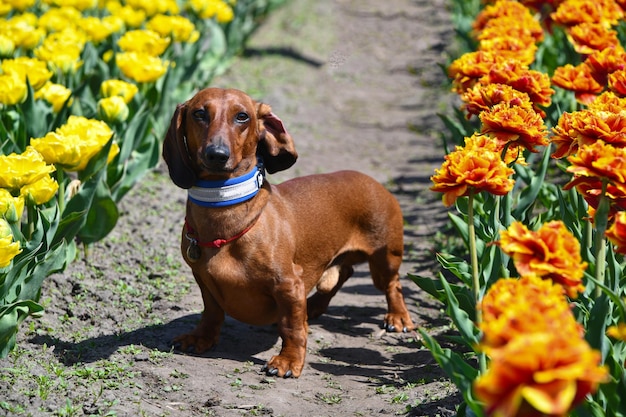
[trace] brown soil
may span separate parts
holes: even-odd
[[[126,197],[121,206],[122,218],[110,237],[90,248],[86,259],[75,262],[65,273],[51,277],[44,285],[41,301],[47,309],[44,318],[27,320],[21,329],[17,350],[0,364],[0,415],[34,415],[201,416],[370,416],[374,415],[451,416],[462,399],[420,342],[417,334],[387,334],[379,328],[386,310],[385,297],[374,288],[366,268],[361,266],[332,302],[327,314],[310,323],[307,361],[300,379],[270,378],[260,371],[263,363],[281,347],[275,326],[254,327],[227,318],[219,344],[205,356],[184,354],[171,350],[172,337],[192,329],[203,307],[197,287],[179,252],[179,236],[184,214],[185,192],[170,183],[163,164]],[[428,191],[433,170],[441,165],[443,153],[439,134],[443,128],[436,115],[451,101],[441,67],[454,36],[445,0],[294,0],[271,16],[253,38],[244,57],[236,59],[229,71],[214,81],[214,86],[239,88],[272,106],[294,138],[300,157],[295,167],[270,178],[274,183],[296,176],[348,168],[366,172],[387,186],[401,202],[406,220],[406,259],[402,270],[405,297],[415,323],[436,335],[450,328],[439,304],[420,290],[405,274],[434,275],[433,236],[447,221],[439,197]]]

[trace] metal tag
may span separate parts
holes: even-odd
[[[190,261],[194,262],[201,258],[201,250],[199,246],[196,244],[192,243],[188,246],[187,251],[187,256]]]

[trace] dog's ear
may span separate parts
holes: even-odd
[[[174,183],[178,186],[185,189],[191,188],[194,184],[197,178],[192,166],[186,142],[186,134],[184,128],[184,124],[186,109],[186,102],[177,106],[172,118],[163,143],[163,157],[168,166],[170,176]]]
[[[260,139],[258,144],[257,153],[263,160],[265,167],[270,174],[287,169],[295,163],[298,156],[295,147],[294,141],[287,132],[282,122],[272,111],[270,106],[263,103],[259,103],[257,109],[257,115],[259,122]]]

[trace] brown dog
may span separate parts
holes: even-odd
[[[241,91],[210,88],[201,91],[176,109],[164,142],[163,155],[174,183],[189,192],[182,241],[182,252],[201,290],[205,309],[195,330],[174,340],[184,351],[192,347],[200,354],[215,345],[226,313],[238,320],[257,325],[276,323],[283,342],[280,354],[271,358],[264,368],[270,375],[299,377],[304,365],[308,330],[307,319],[324,313],[331,299],[353,272],[352,264],[368,261],[375,287],[385,293],[388,305],[383,327],[388,331],[411,331],[414,327],[402,297],[398,272],[403,254],[403,217],[398,203],[384,187],[368,176],[351,171],[302,177],[273,186],[263,180],[263,167],[270,173],[286,169],[295,163],[297,156],[292,138],[267,104],[257,103]],[[316,291],[307,301],[307,296],[315,287]]]

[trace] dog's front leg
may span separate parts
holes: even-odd
[[[200,288],[203,300],[204,306],[200,321],[192,332],[178,336],[173,341],[175,345],[183,351],[188,351],[192,349],[197,353],[204,353],[216,344],[219,338],[221,327],[225,318],[225,311],[220,307],[202,281],[200,276],[195,278]]]
[[[283,343],[279,355],[274,356],[265,364],[264,369],[268,374],[286,378],[293,377],[299,377],[302,371],[305,359],[308,333],[307,316],[307,302],[304,284],[298,276],[294,279],[284,279],[276,286],[274,295],[277,303],[279,312],[278,325],[279,334]]]

